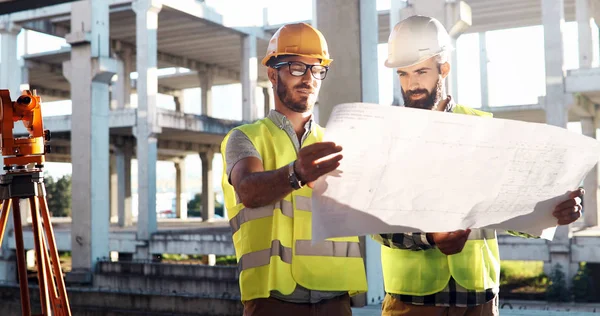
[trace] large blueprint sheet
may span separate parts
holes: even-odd
[[[362,103],[336,105],[328,123],[324,140],[334,141],[343,147],[341,165],[337,170],[317,180],[313,193],[313,240],[335,237],[398,232],[438,232],[469,228],[490,228],[514,230],[552,239],[556,225],[552,212],[555,206],[567,198],[569,192],[579,187],[584,177],[600,159],[600,143],[594,139],[550,125]]]

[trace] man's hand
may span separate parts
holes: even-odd
[[[585,191],[581,188],[569,194],[569,199],[559,204],[555,209],[552,215],[558,219],[558,225],[567,225],[575,221],[581,217],[581,212],[582,208],[581,201],[582,203],[582,198],[585,193]]]
[[[321,176],[335,170],[340,165],[339,161],[343,158],[341,154],[339,154],[343,148],[332,142],[320,142],[305,147],[300,150],[298,154],[298,158],[294,166],[296,174],[300,180],[308,184],[309,187],[313,188],[313,182]]]
[[[441,252],[447,255],[451,255],[456,254],[461,252],[466,242],[471,231],[469,228],[465,230],[459,230],[452,232],[427,233],[427,238],[430,242],[430,244],[432,240],[433,242]]]

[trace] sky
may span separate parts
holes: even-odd
[[[545,95],[544,51],[543,46],[543,29],[540,25],[522,28],[486,32],[486,45],[488,61],[488,74],[489,106],[498,106],[536,104],[539,96]],[[263,26],[263,14],[267,13],[267,22],[271,25],[311,19],[313,0],[205,0],[205,3],[223,15],[223,23],[228,26]],[[473,107],[480,107],[482,103],[480,91],[479,34],[467,34],[460,35],[456,45],[457,63],[452,70],[458,72],[458,95],[453,97],[460,103]],[[213,116],[220,118],[240,120],[242,114],[241,99],[241,84],[212,87]],[[19,36],[18,55],[23,55],[25,51],[29,54],[58,49],[67,45],[65,40],[33,32],[27,32],[27,46],[23,31]],[[157,162],[157,191],[159,195],[158,208],[168,208],[175,189],[174,179],[175,170],[172,162]],[[381,104],[392,104],[392,81],[393,71],[382,66],[387,54],[387,45],[381,43],[378,47],[379,81],[379,99]],[[573,21],[565,24],[564,35],[564,57],[566,69],[578,69],[577,26]],[[186,158],[187,187],[188,199],[201,190],[201,164],[198,155],[192,155]],[[200,89],[184,90],[184,112],[200,114]],[[42,109],[45,116],[71,114],[71,101],[45,102]],[[47,163],[47,169],[51,176],[57,177],[71,173],[70,163]],[[214,190],[221,193],[220,180],[222,166],[221,157],[218,153],[213,160]],[[159,95],[159,106],[169,109],[175,108],[172,98],[164,95]],[[594,29],[595,51],[593,66],[598,66],[598,30]],[[137,179],[136,165],[135,160],[132,164],[132,190],[135,195]],[[389,9],[391,0],[377,0],[377,10]],[[580,123],[569,123],[568,129],[581,133]],[[256,104],[263,104],[261,90],[256,91]],[[131,102],[135,107],[137,98],[133,94]],[[164,73],[173,72],[175,69],[164,69]],[[259,115],[263,114],[259,105]],[[335,71],[334,64],[330,71]],[[258,52],[259,56],[265,52]]]

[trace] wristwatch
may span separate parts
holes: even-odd
[[[292,188],[296,190],[301,188],[302,187],[302,183],[301,182],[297,176],[295,172],[294,167],[295,161],[292,161],[288,166],[288,179],[290,184]]]

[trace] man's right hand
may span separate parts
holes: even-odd
[[[451,255],[456,254],[461,252],[466,242],[471,231],[469,228],[465,230],[459,230],[452,232],[431,233],[427,233],[427,238],[434,243],[441,252],[447,255]]]
[[[297,176],[310,187],[313,188],[313,182],[323,175],[335,170],[340,164],[342,147],[332,142],[320,142],[304,147],[299,151],[297,160],[294,167]]]

